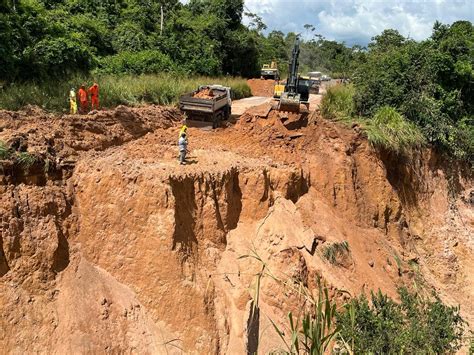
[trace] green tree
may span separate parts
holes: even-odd
[[[406,43],[407,40],[396,30],[392,29],[386,29],[381,34],[376,36],[372,38],[372,42],[368,44],[370,50],[379,51],[386,51],[395,48],[399,47]]]

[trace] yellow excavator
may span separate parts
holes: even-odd
[[[298,60],[300,51],[300,40],[298,35],[295,41],[294,48],[293,48],[291,61],[289,65],[289,75],[285,84],[277,83],[274,88],[274,97],[278,102],[277,109],[281,111],[299,112],[300,104],[309,105],[309,92],[311,81],[306,79],[301,78],[298,74],[298,68],[299,64]]]

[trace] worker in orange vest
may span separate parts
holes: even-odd
[[[99,107],[99,87],[97,83],[94,83],[88,90],[91,96],[91,108],[97,110]]]
[[[81,85],[80,89],[78,91],[79,100],[80,104],[80,111],[83,115],[84,114],[88,112],[88,95],[86,90],[85,85]]]

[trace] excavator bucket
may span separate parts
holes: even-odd
[[[299,112],[300,104],[300,94],[296,94],[286,93],[285,92],[281,94],[280,100],[278,105],[278,109],[279,111],[290,112]]]

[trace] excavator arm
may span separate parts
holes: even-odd
[[[283,93],[281,93],[280,100],[278,106],[278,110],[285,111],[298,112],[301,101],[301,97],[298,91],[299,85],[298,71],[299,63],[300,45],[300,41],[299,36],[297,36],[295,42],[292,52],[292,57],[289,66],[289,76]]]

